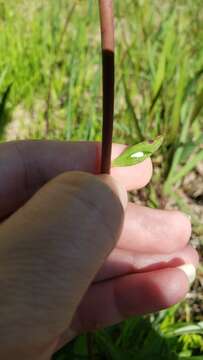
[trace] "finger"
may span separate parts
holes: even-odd
[[[133,203],[129,203],[127,208],[123,230],[119,241],[118,246],[122,248],[144,253],[171,253],[176,251],[185,247],[189,240],[191,235],[191,224],[189,218],[185,214],[178,211],[166,211],[139,206]]]
[[[83,171],[95,174],[99,174],[100,170],[101,148],[101,144],[94,142],[72,142],[50,141],[14,141],[0,144],[0,195],[1,199],[0,206],[0,220],[8,216],[22,205],[42,186],[51,179],[64,172],[69,171]],[[124,168],[120,168],[112,169],[112,175],[119,181],[129,190],[142,187],[149,181],[152,173],[152,167],[150,159],[142,163],[135,166]],[[114,144],[112,154],[113,158],[123,151],[124,145]]]
[[[94,280],[94,282],[102,281],[134,273],[147,272],[161,269],[165,268],[176,267],[185,264],[193,264],[196,269],[199,262],[199,257],[197,252],[190,244],[183,249],[174,253],[170,254],[142,254],[131,251],[127,251],[123,249],[115,248],[108,257]]]
[[[100,324],[101,319],[97,318],[98,307],[100,310],[100,303],[97,304],[98,299],[103,298],[106,293],[107,299],[108,299],[107,289],[110,287],[108,279],[113,285],[115,282],[115,277],[120,278],[130,274],[134,274],[138,272],[151,272],[157,270],[169,268],[175,268],[178,266],[185,264],[192,264],[196,269],[199,262],[199,256],[195,249],[190,245],[181,251],[174,254],[166,255],[137,254],[117,248],[113,250],[98,273],[91,288],[86,295],[84,301],[80,307],[82,313],[82,318],[88,316],[89,313],[89,309],[86,310],[84,302],[88,308],[88,300],[91,298],[90,306],[94,305],[95,311],[93,315],[94,319],[87,318],[86,322],[88,323],[87,328],[83,328],[80,320],[77,320],[81,315],[76,315],[71,328],[67,329],[60,337],[57,343],[55,351],[59,350],[61,348],[75,337],[81,332],[88,330],[95,330],[95,323],[99,328],[103,323],[106,327],[115,321],[119,323],[119,319],[111,318],[111,312],[115,302],[109,309],[109,302],[106,306],[110,313],[106,316],[106,311],[101,313],[102,323]],[[87,310],[87,314],[83,314]],[[122,297],[125,294],[121,294]],[[112,314],[115,314],[114,310]]]
[[[123,203],[122,192],[110,176],[104,174],[101,178],[81,172],[70,172],[61,175],[50,182],[37,192],[29,202],[0,226],[0,261],[1,265],[0,280],[4,290],[0,300],[1,315],[0,320],[0,327],[5,330],[2,341],[7,344],[8,338],[11,350],[20,344],[25,348],[45,345],[53,340],[67,327],[82,297],[106,258],[114,246],[120,234],[124,215]],[[9,338],[8,333],[12,326],[12,333]],[[23,324],[22,329],[18,324]],[[7,315],[3,316],[4,311]]]
[[[182,300],[187,294],[189,287],[189,283],[185,273],[181,270],[174,267],[169,269],[160,270],[139,274],[133,274],[112,280],[96,284],[89,289],[77,311],[71,327],[77,333],[99,329],[119,322],[131,316],[145,314],[157,311],[171,306]]]

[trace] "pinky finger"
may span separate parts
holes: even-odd
[[[72,324],[71,328],[78,334],[82,332],[96,330],[119,322],[131,316],[154,312],[169,307],[182,300],[186,295],[189,289],[189,282],[187,277],[181,269],[177,268],[169,268],[145,273],[128,275],[107,281],[95,284],[89,289],[79,307]]]

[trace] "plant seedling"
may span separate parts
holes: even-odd
[[[112,167],[120,166],[129,166],[137,164],[149,157],[162,146],[163,137],[159,136],[155,139],[151,141],[145,141],[127,148],[124,152],[111,163],[111,157],[112,141],[113,129],[114,107],[114,96],[115,74],[115,63],[114,48],[115,48],[114,33],[113,0],[99,0],[101,31],[102,57],[103,75],[103,118],[102,141],[101,173],[109,173],[111,165]]]

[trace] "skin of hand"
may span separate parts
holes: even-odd
[[[101,147],[99,143],[43,141],[20,141],[0,144],[0,269],[0,284],[1,288],[0,307],[0,335],[1,341],[0,358],[11,359],[47,360],[70,339],[83,332],[103,327],[120,321],[132,315],[149,313],[171,306],[184,298],[189,288],[188,277],[180,266],[187,264],[198,265],[198,254],[188,243],[191,232],[190,222],[187,216],[178,211],[166,211],[146,208],[132,203],[128,203],[126,190],[139,189],[148,183],[152,174],[152,166],[150,158],[135,166],[124,168],[113,168],[110,175],[99,175],[101,152]],[[113,144],[113,159],[122,152],[125,146]]]

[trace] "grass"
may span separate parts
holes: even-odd
[[[202,138],[203,118],[203,15],[202,0],[130,1],[123,2],[115,0],[116,16],[116,93],[114,141],[130,144],[162,134],[166,136],[162,150],[154,159],[155,173],[151,184],[147,189],[137,193],[135,197],[154,207],[178,207],[191,214],[194,227],[194,241],[201,251],[203,231],[202,193],[191,196],[191,189],[186,191],[185,187],[192,175],[201,180],[201,166],[203,159]],[[32,138],[101,140],[101,70],[99,20],[96,2],[92,0],[70,2],[66,0],[38,0],[31,2],[24,0],[0,0],[0,137],[2,141],[10,139]],[[188,298],[181,304],[156,314],[145,317],[136,317],[94,335],[95,359],[185,359],[198,360],[203,358],[202,301],[200,289],[203,273],[200,267],[198,278]],[[81,336],[56,355],[55,359],[59,360],[71,358],[84,359],[88,357],[85,338]]]

